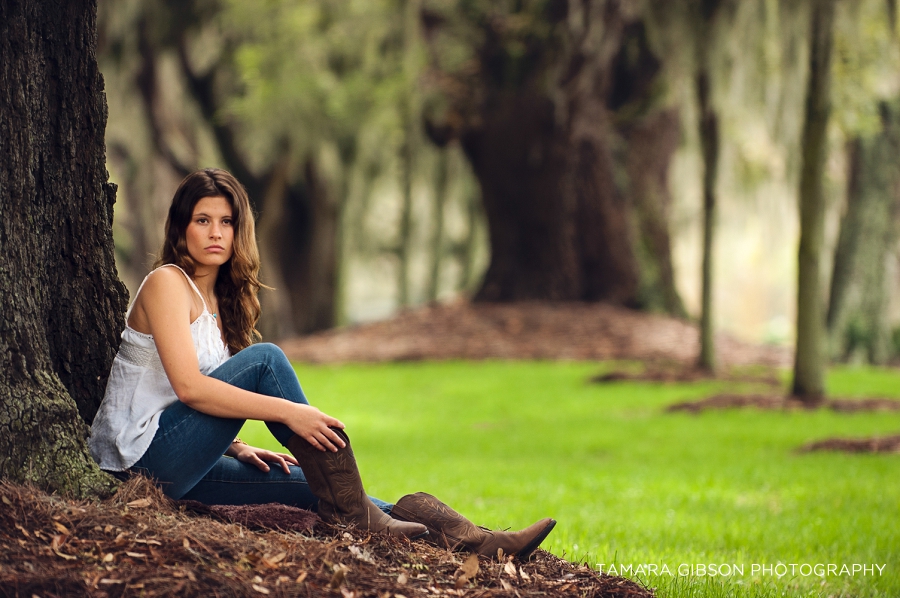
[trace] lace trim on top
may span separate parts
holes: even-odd
[[[166,374],[157,351],[153,348],[147,348],[138,346],[128,342],[123,342],[120,346],[117,356],[124,361],[133,365],[149,368],[160,373]]]

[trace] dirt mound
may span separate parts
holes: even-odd
[[[337,329],[284,341],[279,344],[291,359],[315,363],[461,359],[542,359],[601,360],[620,359],[693,363],[699,352],[699,334],[695,324],[673,318],[604,304],[535,302],[503,304],[485,304],[461,301],[450,304],[435,304],[403,312],[389,320]],[[791,354],[787,348],[751,345],[720,333],[717,337],[718,356],[724,365],[760,365],[785,367],[791,364]]]
[[[720,368],[715,373],[698,367],[675,362],[646,363],[639,369],[631,368],[614,370],[591,378],[591,382],[600,384],[625,381],[634,382],[652,382],[665,384],[676,383],[690,383],[715,380],[736,383],[746,383],[763,385],[771,387],[781,387],[776,368],[755,366],[751,368],[743,367],[726,369]]]
[[[825,451],[833,451],[857,453],[900,453],[900,434],[895,436],[868,438],[851,439],[841,438],[834,438],[813,442],[806,445],[799,450],[802,452]]]
[[[528,563],[451,553],[421,542],[316,524],[315,536],[280,531],[254,532],[244,527],[195,514],[172,503],[145,479],[135,478],[124,484],[113,498],[101,502],[69,501],[26,487],[0,482],[0,596],[118,597],[127,595],[158,596],[338,596],[342,598],[413,596],[482,596],[486,597],[581,596],[600,598],[647,598],[654,594],[631,580],[600,574],[583,565],[572,564],[539,549]]]
[[[825,399],[813,404],[808,404],[791,397],[780,395],[742,394],[719,394],[704,399],[677,403],[668,407],[667,411],[673,412],[684,411],[694,413],[710,410],[719,410],[749,407],[766,410],[783,410],[800,409],[807,410],[823,408],[846,413],[880,411],[900,411],[900,400],[887,398],[833,399]]]

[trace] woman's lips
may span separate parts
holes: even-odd
[[[213,245],[206,247],[205,250],[211,252],[220,252],[224,251],[224,248],[218,245]]]

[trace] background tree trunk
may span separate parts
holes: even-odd
[[[672,196],[669,190],[669,168],[674,154],[678,148],[681,136],[681,122],[677,109],[668,109],[626,128],[624,135],[627,144],[626,167],[628,182],[628,196],[632,199],[638,223],[639,240],[637,253],[641,279],[638,303],[647,309],[686,318],[687,313],[676,287],[674,270],[672,262],[670,225]]]
[[[110,490],[114,480],[99,470],[86,450],[87,426],[99,406],[122,328],[127,295],[115,272],[111,227],[115,188],[107,182],[104,149],[106,110],[102,79],[96,64],[96,3],[90,0],[51,4],[35,0],[0,0],[0,207],[0,476],[18,482],[32,482],[43,488],[81,496]]]
[[[614,162],[607,144],[609,133],[601,98],[587,96],[578,99],[588,105],[572,106],[573,110],[591,111],[595,119],[584,117],[558,123],[552,100],[542,94],[520,92],[495,96],[483,118],[484,126],[463,136],[461,141],[481,186],[491,244],[491,261],[476,299],[489,301],[546,300],[606,300],[619,303],[634,303],[638,286],[637,264],[633,249],[629,206],[614,186]]]
[[[716,360],[714,340],[713,303],[713,268],[714,236],[716,225],[717,212],[715,187],[717,179],[720,141],[717,110],[712,106],[710,73],[708,67],[705,65],[700,67],[695,79],[695,84],[698,98],[700,143],[703,162],[703,225],[702,276],[699,367],[713,373],[716,368]]]
[[[900,147],[900,111],[897,104],[882,103],[880,107],[882,127],[878,134],[870,138],[856,138],[850,145],[846,212],[842,219],[838,242],[835,252],[827,321],[832,357],[849,360],[855,353],[863,352],[867,361],[883,365],[890,357],[890,332],[887,313],[895,276],[893,262],[900,224],[900,167],[896,160]]]
[[[678,142],[679,118],[659,105],[661,62],[652,49],[638,5],[588,1],[517,4],[496,11],[460,2],[455,12],[431,2],[424,16],[426,38],[435,44],[446,35],[472,45],[473,58],[464,69],[443,68],[436,58],[430,80],[437,81],[445,96],[428,118],[426,130],[437,145],[458,137],[480,186],[490,245],[490,262],[475,300],[488,301],[548,300],[601,301],[684,314],[674,283],[668,228],[667,169]]]
[[[810,36],[810,65],[802,139],[802,166],[799,195],[800,213],[800,239],[798,255],[797,336],[792,394],[806,402],[814,403],[821,400],[825,393],[826,338],[820,267],[820,261],[824,240],[825,199],[823,186],[825,162],[827,157],[827,130],[831,104],[831,63],[835,6],[836,0],[814,0],[812,4]]]

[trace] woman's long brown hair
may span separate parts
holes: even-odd
[[[174,194],[165,225],[165,238],[154,268],[167,264],[174,264],[180,267],[191,277],[195,272],[195,263],[188,253],[185,235],[196,205],[204,197],[223,196],[231,203],[234,233],[232,257],[219,270],[214,289],[219,304],[218,314],[221,319],[226,343],[232,355],[259,340],[261,336],[255,327],[260,317],[260,305],[257,295],[262,285],[258,278],[260,263],[258,247],[256,242],[254,217],[245,188],[226,170],[207,168],[192,173],[183,180]]]

